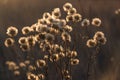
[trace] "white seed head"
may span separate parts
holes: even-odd
[[[90,23],[89,19],[83,19],[82,23],[81,21],[81,26],[84,27],[85,26],[89,26],[90,24]]]
[[[75,65],[79,64],[79,59],[72,59],[70,60],[71,64],[71,65]]]
[[[6,34],[11,37],[13,37],[17,35],[18,33],[18,29],[15,27],[11,26],[9,27],[8,28]]]
[[[69,9],[67,14],[69,15],[73,15],[77,13],[77,10],[75,8],[71,8]]]
[[[46,64],[45,60],[42,60],[40,59],[36,61],[36,63],[37,67],[41,68],[45,66],[46,66]]]
[[[28,33],[32,32],[32,29],[28,26],[24,27],[22,29],[22,34],[25,35],[30,34]]]
[[[63,6],[64,11],[67,12],[72,8],[72,4],[67,2],[67,4],[66,2]]]
[[[14,45],[15,41],[15,40],[11,38],[7,38],[4,43],[6,47],[9,47]]]
[[[93,26],[100,27],[101,23],[101,22],[100,18],[93,18],[92,21],[92,23],[91,23]]]
[[[26,44],[27,42],[27,38],[25,37],[20,37],[18,41],[19,44]]]
[[[98,44],[97,43],[94,39],[89,39],[86,44],[89,48],[94,47]]]
[[[82,15],[77,13],[73,15],[73,20],[74,22],[78,22],[82,20]]]

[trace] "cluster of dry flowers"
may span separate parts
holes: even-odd
[[[43,57],[44,58],[34,58],[34,55],[31,59],[31,57],[26,57],[26,60],[23,61],[18,64],[12,61],[7,61],[6,63],[8,66],[9,70],[11,70],[13,71],[15,75],[19,75],[22,73],[18,70],[21,68],[26,72],[27,79],[30,80],[41,80],[48,79],[48,74],[49,68],[48,70],[49,64],[50,62],[54,64],[56,66],[58,73],[61,77],[61,80],[65,79],[66,80],[70,80],[72,79],[71,70],[71,66],[79,64],[79,60],[77,57],[78,54],[77,53],[75,50],[71,50],[70,46],[69,45],[71,42],[71,36],[70,34],[74,28],[71,26],[67,24],[71,22],[77,23],[75,22],[81,22],[81,26],[89,26],[90,24],[90,20],[88,19],[82,19],[82,15],[78,13],[76,9],[73,7],[71,3],[66,3],[63,5],[63,9],[66,14],[66,18],[64,19],[61,18],[62,15],[61,12],[60,8],[54,8],[51,13],[47,12],[44,12],[42,18],[37,20],[39,21],[31,26],[27,26],[23,27],[21,31],[23,35],[23,36],[16,40],[13,38],[18,35],[18,30],[17,28],[12,26],[8,27],[6,34],[10,37],[6,39],[4,43],[6,47],[10,47],[14,46],[15,42],[18,42],[21,50],[24,52],[29,52],[32,50],[34,50],[34,47],[39,46],[39,51],[40,49],[41,53],[45,53]],[[94,39],[89,39],[86,43],[87,46],[90,47],[94,47],[98,45],[98,44],[103,45],[106,43],[106,39],[103,32],[99,31],[97,32],[96,32],[93,38]],[[101,25],[101,20],[98,18],[93,18],[91,24],[98,27]],[[46,71],[40,71],[44,69]],[[27,54],[29,56],[30,54],[31,53]]]

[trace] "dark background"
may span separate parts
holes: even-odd
[[[38,21],[36,20],[40,18],[44,12],[49,12],[53,10],[53,8],[58,7],[59,7],[62,9],[63,4],[64,4],[67,2],[69,2],[73,4],[73,5],[77,10],[83,17],[83,18],[87,18],[91,19],[95,17],[99,17],[102,21],[102,27],[100,28],[89,28],[90,36],[92,37],[96,30],[102,30],[107,38],[107,42],[106,45],[102,46],[100,52],[97,57],[98,57],[97,62],[97,80],[120,80],[120,55],[120,14],[118,15],[117,15],[114,13],[116,9],[120,8],[120,0],[0,0],[0,80],[23,80],[22,78],[13,78],[11,79],[12,75],[11,75],[10,71],[8,71],[5,64],[4,64],[6,60],[18,60],[17,56],[14,55],[16,54],[10,50],[12,49],[6,48],[4,45],[4,41],[6,37],[7,39],[6,31],[7,27],[11,26],[16,26],[19,30],[23,27],[28,25],[29,26]],[[73,79],[78,80],[86,80],[87,66],[88,56],[87,56],[90,50],[85,46],[82,45],[84,45],[78,35],[83,32],[82,28],[81,28],[79,23],[78,22],[75,26],[75,31],[74,29],[73,33],[76,33],[77,36],[75,38],[73,35],[75,41],[76,47],[76,49],[79,54],[80,64],[77,66],[73,67]],[[21,51],[17,48],[13,48],[19,53],[21,53]],[[51,80],[54,80],[54,77],[51,77]],[[51,74],[51,76],[53,75],[55,74]],[[20,35],[19,33],[18,38]]]

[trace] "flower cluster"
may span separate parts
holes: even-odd
[[[90,23],[90,20],[86,18],[82,19],[82,15],[78,13],[77,9],[73,7],[74,6],[70,3],[65,3],[63,6],[63,10],[66,14],[65,18],[61,18],[62,14],[62,10],[59,8],[55,8],[50,12],[44,12],[41,18],[35,23],[30,26],[24,26],[21,31],[22,35],[16,40],[13,38],[18,35],[18,30],[17,28],[12,26],[8,27],[6,34],[10,37],[6,39],[4,43],[6,47],[11,47],[15,44],[15,40],[17,43],[18,41],[19,47],[23,53],[24,54],[26,55],[25,60],[20,61],[19,64],[14,63],[16,62],[11,61],[7,61],[6,63],[8,67],[8,69],[13,71],[15,75],[23,75],[20,73],[25,73],[28,80],[43,80],[48,78],[49,68],[47,67],[51,66],[48,64],[51,63],[57,68],[57,71],[62,80],[71,80],[72,78],[71,67],[74,65],[78,65],[80,61],[79,61],[78,57],[77,59],[78,54],[76,50],[71,50],[71,46],[70,45],[72,41],[71,31],[72,33],[73,29],[73,26],[75,25],[71,25],[68,23],[74,23],[81,22],[81,26],[86,28],[87,31],[87,26],[91,25],[93,26],[100,27],[101,25],[101,19],[96,17],[95,19],[94,17]],[[86,43],[86,44],[89,48],[98,46],[106,44],[106,38],[103,32],[101,31],[97,31],[93,37],[92,39],[88,39]],[[35,52],[36,52],[36,48],[38,53],[31,53],[34,51],[35,48]]]
[[[104,33],[100,31],[97,31],[94,36],[93,39],[89,39],[86,44],[88,47],[94,47],[98,45],[102,45],[106,44],[106,40],[107,42],[105,35],[104,37]]]
[[[73,65],[75,65],[79,64],[79,59],[77,59],[77,57],[78,53],[74,50],[71,50],[67,44],[70,44],[72,40],[71,38],[72,38],[70,34],[74,28],[70,25],[67,24],[71,21],[74,22],[79,22],[82,20],[82,16],[77,11],[70,3],[67,3],[63,5],[63,10],[64,10],[66,14],[66,18],[65,19],[61,18],[62,13],[60,9],[61,8],[55,8],[50,12],[44,12],[42,16],[42,18],[38,19],[38,21],[32,25],[23,27],[21,31],[22,35],[22,36],[18,38],[17,43],[18,41],[19,46],[23,53],[27,55],[28,57],[25,58],[28,60],[22,61],[18,64],[7,62],[6,63],[8,66],[9,70],[15,71],[13,72],[18,75],[20,75],[20,71],[21,71],[25,72],[28,80],[42,80],[48,77],[46,75],[48,70],[46,70],[49,66],[48,62],[54,63],[54,65],[59,65],[56,67],[60,69],[59,71],[64,78],[68,80],[69,79],[71,79],[71,68],[69,68]],[[15,37],[18,33],[18,29],[14,27],[9,27],[7,30],[6,34],[10,37],[5,40],[5,46],[8,47],[13,46],[16,40],[12,38]],[[28,56],[33,54],[29,53],[37,46],[39,46],[39,51],[46,54],[42,57],[44,58],[37,58],[33,56]],[[13,68],[17,66],[17,70],[16,72],[16,68]],[[42,69],[47,71],[41,71]],[[66,72],[67,74],[67,75],[65,74]],[[64,73],[62,72],[65,71]],[[27,54],[28,53],[30,54]]]

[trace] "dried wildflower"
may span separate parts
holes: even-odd
[[[34,36],[30,36],[28,37],[27,38],[27,42],[30,47],[35,45],[36,41],[35,43],[35,37]]]
[[[46,36],[45,38],[46,33],[39,33],[37,39],[38,41],[43,40],[45,40]]]
[[[19,76],[20,75],[20,71],[16,70],[15,72],[14,70],[14,75]]]
[[[71,56],[72,58],[77,56],[77,52],[76,51],[72,51],[71,54]]]
[[[61,17],[61,12],[59,8],[55,8],[52,12],[52,14],[53,18],[57,19]]]
[[[67,14],[69,15],[73,15],[77,13],[77,10],[75,8],[71,8],[69,9]]]
[[[101,23],[101,20],[98,18],[93,18],[92,21],[91,25],[92,24],[94,26],[100,27]]]
[[[73,30],[71,26],[67,25],[66,25],[63,27],[64,31],[69,32],[71,32]]]
[[[27,38],[25,37],[20,37],[18,41],[19,44],[26,44],[27,42]]]
[[[38,74],[37,76],[38,76],[40,80],[44,80],[45,78],[46,77],[42,74]]]
[[[14,45],[15,41],[15,40],[11,38],[7,38],[4,43],[6,47],[9,47]]]
[[[51,14],[47,12],[44,12],[43,15],[43,19],[47,19],[52,16],[51,15]]]
[[[46,64],[45,60],[42,60],[40,59],[36,61],[36,63],[37,67],[41,68],[45,66],[46,66]]]
[[[50,28],[50,33],[55,35],[56,34],[60,33],[59,32],[59,31],[53,28]]]
[[[77,56],[77,52],[75,51],[67,51],[66,56],[70,58],[73,58]]]
[[[18,29],[15,27],[11,26],[9,27],[8,28],[6,34],[11,37],[13,37],[17,35],[18,33]]]
[[[105,37],[103,32],[99,31],[97,31],[94,36],[93,39],[99,44],[100,44],[104,45],[106,42],[107,41]]]
[[[103,37],[98,40],[97,41],[98,45],[99,44],[105,45],[107,41],[108,40],[104,37]]]
[[[60,19],[59,24],[61,27],[65,26],[67,24],[65,19]]]
[[[22,62],[20,62],[19,65],[21,68],[25,68],[26,66],[26,64]]]
[[[29,34],[32,30],[29,26],[25,26],[27,27],[23,27],[22,30],[22,34],[25,35]]]
[[[88,47],[95,47],[97,43],[94,39],[89,39],[86,44]]]
[[[38,19],[38,24],[41,25],[39,24],[46,25],[47,23],[46,19]]]
[[[54,44],[56,45],[52,45],[52,48],[55,53],[58,53],[63,52],[63,47],[58,45],[59,44]]]
[[[31,27],[30,27],[33,32],[35,32],[38,25],[38,23],[33,24]]]
[[[81,26],[84,27],[85,26],[89,26],[90,25],[90,21],[87,19],[83,19],[82,23],[81,21]]]
[[[73,20],[76,22],[78,22],[82,20],[82,16],[79,14],[77,13],[73,15]]]
[[[67,41],[71,42],[71,38],[70,34],[66,33],[68,32],[63,32],[61,36],[63,41]]]
[[[74,21],[73,15],[67,15],[66,17],[66,21],[69,22]]]
[[[48,30],[48,29],[47,25],[43,25],[41,24],[37,26],[36,31],[39,32],[47,32]]]
[[[29,43],[20,45],[21,50],[25,52],[26,51],[30,51],[30,46],[27,44]]]
[[[52,24],[54,22],[54,18],[51,16],[50,18],[49,16],[47,20],[46,18],[46,20],[48,24]]]
[[[72,4],[70,3],[65,3],[63,6],[64,11],[67,12],[72,8]]]
[[[50,43],[48,42],[44,43],[42,43],[40,44],[40,48],[44,51],[50,51],[51,47]]]
[[[79,64],[79,59],[71,59],[70,61],[71,65],[75,65]]]
[[[101,31],[97,31],[94,36],[93,38],[94,40],[98,40],[104,37],[104,33]]]
[[[50,56],[50,60],[53,62],[54,61],[58,61],[60,57],[59,56],[58,54],[53,54]]]

